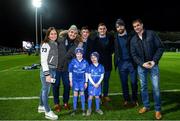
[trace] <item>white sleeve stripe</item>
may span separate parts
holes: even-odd
[[[104,74],[101,74],[101,76],[97,84],[101,84],[102,81],[104,77]]]
[[[47,63],[48,59],[48,58],[50,47],[47,43],[44,43],[42,46],[40,52],[41,50],[41,63],[43,72],[48,71],[49,71],[48,62]]]
[[[95,84],[91,77],[91,74],[88,74],[89,80],[94,86]]]
[[[72,79],[72,72],[69,72],[69,80],[71,83]]]
[[[88,82],[88,73],[85,73],[85,82]]]

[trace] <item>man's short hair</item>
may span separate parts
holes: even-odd
[[[139,18],[138,19],[134,19],[132,22],[133,25],[134,23],[139,22],[141,24],[143,24],[142,20]]]
[[[98,24],[98,28],[101,26],[106,26],[104,22],[103,24],[102,22]]]
[[[83,26],[81,29],[81,31],[84,30],[89,30],[89,27],[87,26]]]

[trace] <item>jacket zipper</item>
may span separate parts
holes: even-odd
[[[55,56],[52,56],[49,62],[50,63],[51,63],[54,57]]]

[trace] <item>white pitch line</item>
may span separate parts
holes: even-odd
[[[39,97],[37,96],[34,96],[30,97],[0,97],[0,100],[28,100],[35,99],[39,99]],[[49,98],[53,98],[53,96],[49,96]],[[61,98],[62,98],[62,96],[58,96]],[[71,95],[70,97],[72,97]]]
[[[5,72],[10,70],[15,69],[21,66],[16,66],[14,67],[2,70],[0,72]]]
[[[26,100],[39,99],[39,97],[37,96],[34,96],[30,97],[0,97],[0,101],[5,100]],[[180,89],[175,89],[173,90],[163,90],[160,92],[180,92]],[[123,94],[121,93],[109,93],[110,96],[121,95]],[[53,98],[53,96],[49,96],[49,98]],[[62,98],[62,96],[58,96],[61,98]],[[69,96],[72,97],[72,96],[73,95]]]

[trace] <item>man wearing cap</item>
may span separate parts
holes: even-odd
[[[68,70],[68,65],[72,58],[75,57],[74,51],[75,49],[78,45],[80,40],[79,41],[78,34],[78,30],[76,26],[74,25],[72,25],[67,32],[62,35],[62,33],[59,37],[58,41],[58,69],[56,73],[56,81],[54,85],[53,83],[53,90],[54,102],[55,106],[54,107],[56,112],[60,112],[61,110],[59,99],[59,94],[60,80],[62,79],[63,84],[64,88],[63,97],[64,109],[70,109],[69,104],[68,106],[69,97],[70,87],[69,83]]]
[[[137,97],[137,91],[138,87],[137,82],[136,65],[133,62],[133,60],[130,53],[130,43],[131,35],[127,33],[125,26],[125,24],[123,20],[118,18],[115,24],[116,30],[117,31],[115,35],[115,43],[114,41],[115,53],[114,60],[115,70],[118,66],[119,76],[120,76],[122,89],[124,101],[123,105],[126,106],[131,106],[128,104],[132,104],[134,106],[138,106]],[[131,84],[132,92],[132,97],[130,97],[129,92],[128,79],[128,75],[130,75]]]

